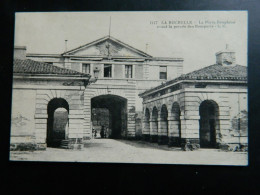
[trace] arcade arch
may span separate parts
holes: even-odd
[[[163,104],[161,108],[160,117],[160,133],[158,143],[161,144],[168,144],[168,112],[167,108],[165,104]]]
[[[152,111],[151,127],[151,132],[150,136],[151,142],[157,142],[158,140],[158,110],[155,106]]]
[[[171,111],[171,116],[169,120],[170,125],[169,145],[172,146],[180,146],[181,142],[181,122],[180,118],[181,114],[179,103],[175,102],[172,104]]]
[[[219,126],[219,107],[217,103],[215,101],[211,100],[204,100],[200,105],[199,110],[200,118],[199,125],[200,143],[200,147],[209,148],[216,148],[217,146],[217,135],[219,132],[220,131]]]
[[[150,130],[151,132],[150,127],[150,112],[148,108],[146,108],[145,111],[144,122],[144,126],[143,135],[144,137],[145,135],[144,140],[148,141],[150,134]]]

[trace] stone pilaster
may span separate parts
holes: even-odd
[[[158,122],[158,144],[168,144],[168,121],[166,120],[159,119]]]
[[[188,118],[190,119],[185,119],[182,115],[181,120],[181,147],[185,150],[192,150],[196,149],[200,147],[199,130],[199,116],[193,116]]]
[[[142,135],[142,139],[145,141],[149,141],[150,137],[150,121],[144,120],[143,122]]]
[[[152,120],[154,119],[150,120],[150,125],[151,129],[150,134],[150,142],[157,142],[158,140],[158,121],[156,120]]]
[[[180,120],[176,120],[176,118],[174,117],[168,117],[168,121],[169,141],[168,145],[171,146],[179,147],[181,145],[180,140],[181,136],[180,131],[181,126],[180,125]]]
[[[69,121],[67,137],[68,139],[73,138],[83,138],[84,133],[83,130],[83,126],[84,118],[75,118],[69,115]]]

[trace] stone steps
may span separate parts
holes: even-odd
[[[62,140],[60,146],[61,148],[68,149],[69,147],[69,140]]]

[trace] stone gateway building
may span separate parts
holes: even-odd
[[[97,81],[88,86],[84,93],[84,139],[88,139],[92,137],[92,127],[98,130],[104,125],[111,130],[110,138],[134,138],[137,136],[141,137],[142,132],[141,128],[142,110],[142,100],[138,94],[152,87],[159,85],[163,81],[175,78],[182,74],[183,66],[183,58],[172,58],[154,57],[114,38],[110,36],[107,36],[74,49],[67,51],[60,55],[52,54],[27,54],[27,58],[37,61],[43,62],[64,68],[69,69],[83,73],[93,75],[97,70]],[[106,119],[96,120],[101,117],[96,117],[101,110],[108,113]]]
[[[169,144],[169,146],[174,146],[191,147],[194,149],[198,147],[209,148],[222,148],[235,150],[238,149],[247,149],[248,141],[247,112],[247,67],[236,64],[235,56],[235,52],[227,49],[216,54],[216,64],[201,69],[178,77],[154,88],[148,90],[140,94],[143,99],[143,111],[144,115],[142,136],[146,140],[163,144]]]
[[[52,146],[48,141],[48,132],[58,131],[65,139],[57,139],[62,143],[69,138],[78,138],[79,142],[87,140],[92,138],[93,128],[99,131],[102,127],[109,130],[109,138],[121,138],[134,139],[142,136],[142,100],[138,94],[167,80],[175,78],[182,74],[183,66],[183,58],[152,57],[148,54],[141,51],[110,36],[107,36],[59,55],[55,54],[25,54],[25,48],[16,48],[15,53],[15,58],[23,58],[23,60],[14,60],[14,83],[12,124],[11,137],[11,143],[23,143],[24,139],[17,138],[21,131],[15,128],[15,117],[20,111],[19,109],[27,110],[30,117],[30,126],[24,124],[24,130],[29,135],[39,135],[40,143],[47,143],[47,146]],[[49,129],[47,120],[49,115],[60,107],[64,108],[67,113],[52,115],[53,125],[52,129],[47,131]],[[89,85],[89,81],[90,75],[95,76],[97,80]],[[67,126],[63,124],[67,115],[70,121]],[[33,85],[31,93],[21,96],[29,90],[31,84]],[[25,82],[24,88],[20,88],[20,82]],[[16,78],[16,74],[21,74],[20,79]],[[42,74],[44,74],[44,81],[42,81]],[[25,107],[19,107],[22,103]],[[63,116],[56,119],[55,116]],[[33,70],[31,73],[26,69]],[[53,80],[51,76],[56,77]],[[27,100],[25,103],[20,102]],[[37,64],[37,68],[33,67]]]
[[[216,54],[217,64],[183,75],[183,59],[170,57],[154,57],[110,36],[107,36],[61,54],[26,54],[26,47],[16,47],[14,55],[12,115],[11,128],[11,149],[27,148],[44,149],[48,147],[63,147],[67,148],[80,147],[86,142],[93,137],[93,128],[99,132],[101,128],[107,129],[109,138],[118,139],[141,139],[171,146],[218,148],[224,148],[247,147],[247,67],[235,64],[235,52],[227,49]]]

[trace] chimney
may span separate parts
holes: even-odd
[[[236,62],[235,51],[229,49],[229,47],[227,43],[226,46],[225,50],[220,51],[216,53],[216,63],[220,65],[229,66],[236,65]]]
[[[26,47],[24,46],[15,46],[14,49],[14,59],[20,59],[25,60],[26,58]]]
[[[65,48],[64,52],[67,52],[67,44],[68,40],[65,40]]]
[[[146,43],[145,53],[148,53],[148,45],[150,44]]]

